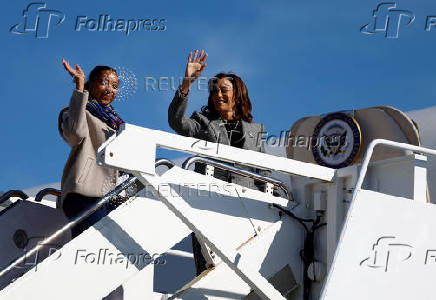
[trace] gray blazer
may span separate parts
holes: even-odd
[[[220,119],[211,119],[196,110],[189,119],[186,115],[186,111],[188,103],[188,97],[183,95],[178,88],[168,110],[168,121],[171,128],[181,135],[189,137],[193,137],[211,142],[230,145],[230,142],[225,127]],[[262,138],[265,131],[263,124],[257,123],[250,123],[242,120],[242,128],[244,140],[242,148],[244,149],[264,152],[263,140]],[[236,175],[227,175],[227,172],[223,172],[215,168],[215,177],[227,181],[233,182],[240,185],[253,188],[254,180],[246,178]],[[269,176],[270,172],[263,170],[257,170],[246,166],[236,165],[239,167],[260,173]],[[196,171],[204,173],[204,165],[196,165]],[[262,185],[256,184],[259,189]]]
[[[63,200],[68,193],[72,192],[81,194],[90,197],[101,197],[111,190],[115,188],[118,172],[112,169],[98,166],[96,160],[96,154],[100,145],[116,132],[105,123],[86,110],[86,105],[88,101],[88,91],[81,92],[77,90],[74,90],[70,100],[69,106],[63,109],[59,114],[58,125],[59,132],[63,139],[71,146],[71,150],[63,171],[61,186],[62,193],[61,202],[63,205]]]

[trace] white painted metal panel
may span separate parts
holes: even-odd
[[[153,292],[154,276],[154,265],[149,265],[140,271],[130,279],[123,283],[123,300],[142,300],[148,298],[152,298],[155,296]],[[155,297],[160,300],[162,299],[162,295],[159,297]]]
[[[235,244],[244,242],[247,240],[241,240],[234,242],[235,235],[243,232],[242,228],[246,227],[247,218],[245,213],[235,203],[241,204],[228,194],[222,193],[222,198],[218,201],[203,203],[194,196],[195,201],[187,202],[176,192],[172,189],[166,192],[162,191],[159,187],[163,184],[169,184],[164,175],[173,173],[178,175],[178,183],[185,178],[193,178],[195,182],[202,182],[203,179],[206,184],[212,181],[216,183],[223,182],[212,178],[205,179],[203,175],[173,167],[170,171],[165,173],[162,177],[149,175],[142,173],[135,173],[135,176],[155,192],[157,197],[187,225],[200,239],[204,240],[211,249],[241,278],[251,287],[255,290],[258,295],[264,299],[284,299],[277,290],[272,287],[251,265],[240,265],[241,254],[233,249]],[[219,223],[219,219],[227,218],[226,223]],[[232,207],[237,211],[231,211]],[[173,185],[177,189],[177,184]],[[229,216],[234,218],[229,220]]]
[[[240,251],[241,257],[238,265],[250,265],[253,269],[258,271],[265,277],[270,277],[287,264],[290,264],[294,270],[298,272],[301,266],[294,264],[295,252],[291,249],[297,246],[294,242],[293,237],[290,233],[293,232],[291,224],[287,218],[284,222],[280,221],[275,224],[243,246]],[[192,300],[201,299],[240,299],[250,293],[251,288],[224,263],[221,263],[213,269],[197,278],[174,295],[174,299]]]
[[[259,231],[266,229],[269,226],[279,220],[279,216],[276,210],[268,208],[270,203],[276,203],[285,207],[289,204],[289,200],[279,197],[275,197],[269,194],[230,183],[219,180],[213,177],[205,176],[188,170],[184,170],[178,167],[173,167],[160,177],[159,191],[164,195],[175,195],[175,192],[180,196],[188,203],[190,207],[196,210],[195,214],[199,221],[206,223],[221,224],[210,229],[223,234],[223,241],[228,246],[235,249]],[[227,231],[228,227],[232,229],[230,239]]]
[[[348,214],[335,256],[323,293],[322,299],[327,300],[332,299],[336,300],[349,299],[359,300],[376,299],[435,299],[434,282],[436,275],[436,243],[433,230],[436,226],[436,209],[435,205],[365,190],[359,190]]]
[[[161,195],[165,197],[170,197],[179,203],[187,205],[190,208],[189,213],[196,221],[205,225],[208,234],[216,235],[220,242],[231,249],[235,249],[250,238],[256,233],[240,197],[243,187],[187,170],[182,169],[178,167],[173,167],[160,177],[156,177],[156,187]],[[265,195],[257,191],[257,197]],[[264,203],[266,211],[268,206]],[[253,201],[259,201],[254,198]]]
[[[273,203],[281,205],[282,207],[286,207],[290,204],[288,200],[280,197],[276,197],[268,193],[260,192],[256,190],[245,188],[241,188],[243,189],[239,189],[239,196],[241,200],[242,204],[245,208],[251,221],[255,229],[258,233],[264,230],[279,220],[280,218],[277,210],[269,208],[269,204],[273,204]]]
[[[170,149],[206,156],[228,162],[234,162],[248,166],[273,170],[312,178],[316,178],[327,181],[332,181],[336,170],[321,166],[266,154],[255,151],[241,149],[222,144],[212,143],[197,139],[178,135],[162,131],[148,129],[129,124],[122,124],[119,134],[106,142],[99,148],[100,161],[106,165],[126,170],[142,172],[148,174],[155,174],[155,168],[154,164],[155,156],[155,148],[160,147]]]
[[[53,233],[56,228],[60,228],[68,222],[63,212],[33,201],[23,200],[17,200],[6,209],[0,213],[0,269],[2,270],[18,258],[27,253],[28,249],[31,249],[40,243],[46,237]],[[71,239],[71,232],[67,232],[49,244],[45,245],[37,254],[27,257],[24,263],[19,265],[4,276],[0,277],[0,289],[6,286],[11,280],[20,276],[32,268],[38,263],[42,261],[51,253],[61,247]],[[14,241],[14,236],[21,231],[21,242],[27,241],[23,248],[19,248]]]
[[[183,238],[190,233],[187,227],[159,201],[146,198],[138,198],[114,211],[62,248],[58,255],[50,257],[37,266],[37,271],[30,271],[0,292],[0,299],[100,299],[108,294],[122,283],[136,275],[140,269],[144,271],[150,261],[146,254],[152,255],[164,253]],[[156,260],[155,264],[163,262]],[[127,264],[127,258],[131,260]]]

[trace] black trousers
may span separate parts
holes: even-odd
[[[90,197],[84,196],[80,194],[74,193],[69,193],[65,198],[63,204],[63,210],[67,218],[71,220],[82,212],[89,208],[96,203],[100,199],[97,197]],[[105,204],[99,209],[93,213],[84,220],[72,228],[71,232],[72,238],[76,237],[91,226],[107,215],[112,209],[109,208],[109,205]]]

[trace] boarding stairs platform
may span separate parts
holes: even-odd
[[[398,299],[433,299],[430,281],[436,273],[435,259],[436,245],[431,244],[431,229],[436,221],[436,211],[433,204],[427,202],[426,155],[436,155],[436,150],[377,139],[371,143],[361,164],[337,170],[313,164],[212,143],[124,123],[119,132],[100,147],[97,157],[102,165],[124,171],[133,175],[100,200],[94,209],[118,195],[124,195],[126,201],[107,216],[72,241],[67,235],[74,222],[68,223],[55,213],[56,209],[27,198],[0,212],[0,224],[5,224],[0,238],[11,245],[11,233],[16,233],[20,225],[9,220],[20,218],[20,211],[44,207],[55,216],[48,218],[57,221],[44,227],[54,229],[36,244],[31,243],[20,250],[27,256],[15,257],[5,253],[20,253],[10,247],[0,257],[0,279],[4,280],[4,287],[0,292],[0,299],[101,299],[122,285],[125,299],[384,299],[394,297]],[[154,272],[164,260],[163,255],[193,231],[199,240],[209,268],[176,290],[166,294],[153,290]],[[161,174],[156,174],[156,147],[185,152],[197,156],[180,167],[165,161],[169,169]],[[241,176],[253,177],[267,184],[265,193],[211,177],[214,168],[227,169]],[[372,151],[377,146],[409,150],[408,155],[369,163]],[[258,175],[237,167],[239,165],[271,170],[292,177],[292,186],[287,186],[276,179]],[[27,258],[43,253],[48,257],[22,272]],[[194,161],[209,164],[207,175],[193,172],[190,167]],[[49,248],[54,244],[63,244],[52,253]],[[83,213],[76,221],[90,212]]]

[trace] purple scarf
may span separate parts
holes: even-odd
[[[116,112],[110,104],[106,106],[100,103],[96,100],[92,99],[88,101],[86,108],[91,114],[98,118],[109,126],[115,130],[118,130],[119,126],[125,122],[120,118]]]

